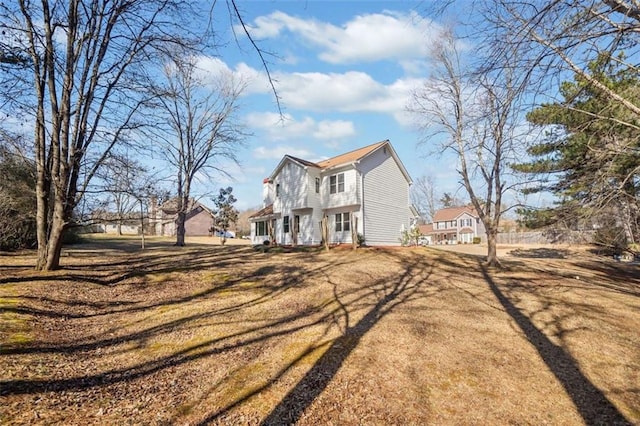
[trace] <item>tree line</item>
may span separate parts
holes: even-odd
[[[148,153],[152,145],[163,155],[173,170],[171,176],[166,176],[178,190],[178,245],[184,244],[184,218],[194,179],[218,167],[222,159],[235,160],[235,145],[241,142],[243,133],[237,121],[237,100],[244,84],[233,80],[232,75],[215,75],[207,82],[197,63],[198,56],[214,49],[215,30],[206,24],[203,28],[192,24],[212,11],[211,6],[180,0],[117,0],[108,2],[97,0],[20,0],[0,3],[0,81],[3,87],[0,106],[34,128],[30,160],[35,198],[35,233],[38,252],[37,270],[58,269],[64,235],[74,224],[74,215],[90,193],[100,191],[99,186],[110,184],[100,176],[111,176],[133,166],[126,158],[128,152]],[[131,196],[142,198],[146,186],[121,188],[119,202]],[[233,0],[228,0],[230,18],[241,18]]]
[[[624,0],[521,2],[509,0],[473,1],[464,37],[449,27],[433,45],[426,84],[415,91],[410,109],[415,114],[423,135],[422,147],[454,154],[460,183],[483,222],[487,233],[489,265],[499,265],[495,238],[505,210],[519,207],[530,226],[565,223],[577,217],[597,229],[613,229],[617,244],[627,249],[639,239],[639,201],[638,46],[640,10],[636,2]],[[38,253],[37,270],[58,269],[63,238],[88,195],[119,175],[112,170],[125,164],[129,153],[148,155],[149,140],[172,169],[169,178],[178,196],[178,245],[184,244],[184,217],[195,179],[225,170],[223,161],[235,161],[235,151],[247,135],[238,120],[238,99],[246,83],[227,75],[204,75],[197,62],[200,55],[215,52],[216,30],[212,23],[201,28],[191,24],[212,11],[211,5],[181,0],[22,0],[0,3],[0,108],[33,127],[33,139],[17,145],[9,127],[2,125],[1,166],[17,181],[4,180],[0,187],[8,202],[2,205],[7,218],[21,208],[34,226]],[[527,209],[526,195],[545,190],[555,195],[558,203],[546,209]],[[264,65],[263,53],[251,37],[233,0],[227,0],[227,11],[244,29]],[[458,1],[436,2],[428,13],[435,15],[460,10]],[[140,198],[153,189],[140,180],[121,192]],[[523,197],[520,202],[505,204],[505,195],[514,190]],[[531,140],[537,127],[542,137]]]
[[[460,182],[483,223],[487,233],[488,265],[500,265],[496,253],[496,237],[503,214],[510,209],[518,209],[523,223],[531,227],[587,225],[597,230],[597,242],[616,251],[631,250],[637,257],[640,234],[640,164],[638,42],[640,23],[640,8],[636,2],[623,0],[520,2],[505,0],[471,2],[473,13],[479,19],[466,28],[467,38],[457,36],[453,28],[447,28],[433,45],[431,54],[434,64],[424,86],[416,90],[409,108],[415,114],[424,138],[422,143],[434,151],[454,153]],[[555,202],[551,207],[533,208],[527,204],[527,196],[542,192],[553,194]],[[438,4],[432,12],[444,14],[461,6],[456,0]],[[475,55],[465,51],[465,42],[472,43]],[[517,201],[509,203],[502,202],[509,192]]]

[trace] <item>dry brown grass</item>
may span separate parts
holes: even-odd
[[[107,239],[69,249],[61,271],[42,275],[32,271],[33,253],[0,256],[0,399],[0,424],[466,424],[640,424],[640,282],[637,265],[614,264],[582,252],[561,258],[508,257],[505,270],[484,270],[478,257],[428,249],[374,249],[263,253],[246,246],[191,245],[178,249],[163,240],[151,240],[143,253],[131,239]]]

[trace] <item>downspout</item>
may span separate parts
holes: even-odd
[[[361,201],[362,221],[361,219],[362,225],[362,235],[366,244],[367,239],[366,241],[365,222],[366,224],[365,217],[365,198],[364,193],[365,195],[364,186],[364,174],[359,171],[361,170],[357,170],[360,172],[361,176],[361,197],[362,197]]]

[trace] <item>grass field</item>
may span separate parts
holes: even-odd
[[[615,263],[580,249],[521,249],[504,258],[504,270],[486,270],[478,256],[426,248],[396,249],[350,249],[262,252],[240,244],[204,244],[193,239],[185,248],[174,248],[169,240],[149,239],[143,252],[136,238],[102,238],[65,249],[60,272],[35,273],[33,252],[0,255],[0,424],[153,424],[346,424],[578,424],[640,424],[640,275],[638,265]]]

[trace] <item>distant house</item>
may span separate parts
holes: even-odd
[[[92,220],[93,224],[92,228],[93,232],[120,235],[139,235],[141,232],[140,213],[136,212],[121,214],[101,210],[97,210],[93,214]]]
[[[177,198],[172,198],[159,205],[153,202],[149,212],[149,216],[150,228],[155,235],[164,236],[176,236],[177,208],[178,201]],[[207,207],[192,199],[190,199],[185,220],[185,236],[205,236],[210,235],[214,223],[212,211]]]
[[[433,228],[433,223],[430,223],[426,224],[418,225],[418,228],[420,232],[420,244],[424,245],[428,245],[433,244],[432,234]]]
[[[322,220],[326,217],[329,243],[351,243],[353,230],[362,236],[368,245],[399,245],[401,232],[409,228],[415,219],[409,200],[409,188],[412,182],[408,173],[389,141],[385,140],[320,162],[313,162],[285,155],[272,173],[263,182],[263,208],[250,217],[252,243],[259,244],[266,240],[279,244],[315,245],[322,243]]]
[[[478,237],[484,240],[485,236],[485,228],[476,211],[472,206],[461,206],[441,209],[436,212],[433,218],[433,223],[424,225],[420,225],[421,234],[425,237],[425,241],[429,244],[441,244],[472,243],[474,238]]]

